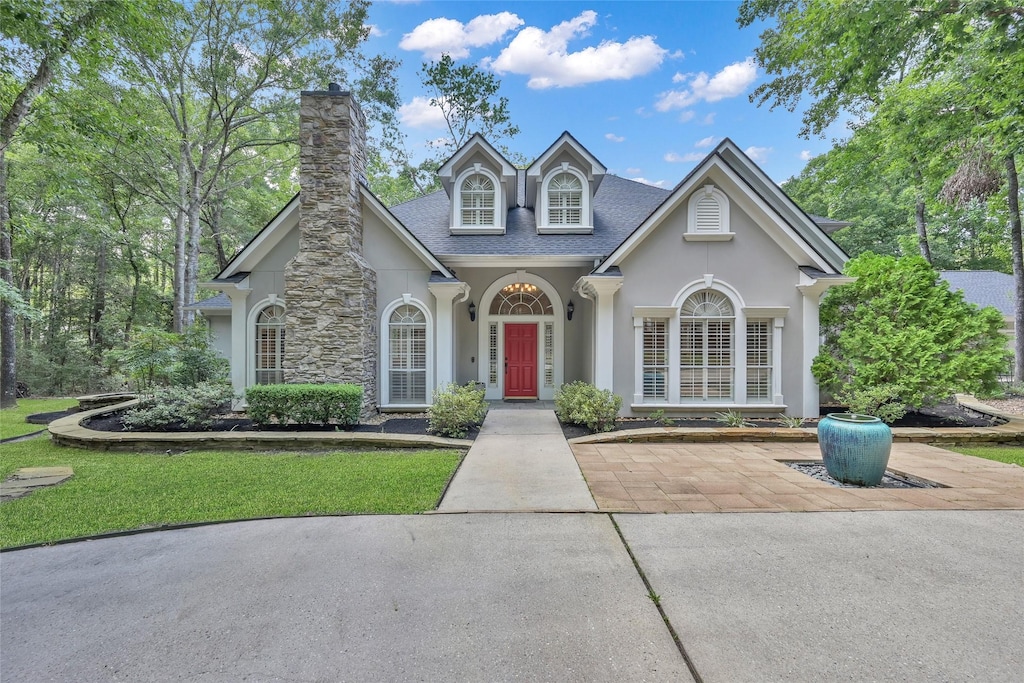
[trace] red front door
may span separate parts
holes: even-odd
[[[504,327],[505,369],[505,396],[511,398],[537,398],[537,323],[506,323]]]

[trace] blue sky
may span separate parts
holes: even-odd
[[[368,52],[392,54],[402,59],[403,131],[414,154],[446,132],[417,76],[422,63],[448,53],[460,63],[474,63],[499,75],[513,119],[522,131],[507,147],[532,160],[567,129],[614,174],[671,188],[720,140],[727,136],[743,149],[778,183],[800,172],[809,158],[827,151],[844,130],[837,125],[827,139],[799,139],[800,113],[754,106],[747,97],[767,77],[754,63],[753,52],[759,42],[760,26],[741,30],[736,23],[738,3],[703,1],[480,1],[378,0],[371,8]]]

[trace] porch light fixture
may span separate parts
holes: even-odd
[[[468,309],[469,315],[471,322],[475,322],[476,318],[476,307],[475,303],[471,301],[469,304]]]
[[[567,305],[567,320],[571,321],[574,313],[575,307],[573,301],[570,299]]]

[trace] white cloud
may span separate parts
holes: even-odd
[[[769,147],[763,147],[751,146],[744,150],[745,154],[757,163],[762,163],[766,161],[769,153],[773,152],[773,148]]]
[[[478,16],[466,24],[456,20],[445,18],[430,19],[416,26],[412,32],[405,34],[398,46],[405,50],[422,52],[425,57],[435,60],[448,53],[454,60],[468,57],[470,47],[482,47],[498,41],[508,32],[523,25],[524,21],[516,15],[509,12],[495,14]]]
[[[680,123],[686,123],[694,119],[696,113],[692,110],[688,110],[681,113],[678,119]]]
[[[621,136],[618,136],[612,133],[607,133],[605,136],[606,139],[613,142],[618,143],[624,142],[626,138]]]
[[[696,74],[676,74],[673,78],[673,82],[688,82],[688,87],[682,91],[672,90],[661,93],[654,107],[659,111],[665,112],[675,109],[683,109],[702,101],[715,102],[742,94],[757,78],[757,69],[752,57],[729,65],[710,78],[704,71]]]
[[[641,177],[631,177],[630,180],[652,186],[661,188],[665,187],[667,181],[663,180],[654,181]]]
[[[431,98],[425,97],[414,97],[412,101],[401,106],[399,110],[399,115],[401,123],[412,128],[446,128],[446,123],[440,107],[430,105]]]
[[[696,142],[694,146],[698,148],[705,148],[710,147],[716,143],[716,137],[712,135],[713,136],[708,136]]]
[[[671,163],[690,163],[702,160],[706,156],[702,153],[698,152],[690,152],[683,155],[680,155],[674,152],[669,152],[664,155],[664,161]]]
[[[642,172],[640,168],[627,168],[626,171],[627,174],[634,176],[638,175]]]
[[[381,37],[386,34],[376,25],[371,24],[366,27],[368,30],[368,35],[372,37]]]
[[[710,125],[714,124],[716,113],[713,112],[708,114],[702,119],[701,123],[704,125]]]
[[[568,44],[571,39],[586,36],[597,19],[597,13],[589,9],[571,20],[560,23],[547,32],[535,27],[523,28],[497,58],[483,62],[501,74],[509,73],[529,75],[528,88],[543,89],[554,87],[569,87],[608,80],[627,80],[647,73],[659,66],[667,55],[667,51],[658,45],[652,36],[631,37],[626,42],[602,41],[597,47],[588,47],[576,52],[569,52]]]
[[[814,157],[809,150],[802,150],[799,154],[799,158],[804,161],[809,161]]]

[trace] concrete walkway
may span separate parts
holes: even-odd
[[[535,404],[498,404],[492,406],[473,445],[453,480],[438,509],[442,513],[477,511],[594,511],[597,507],[552,410]]]

